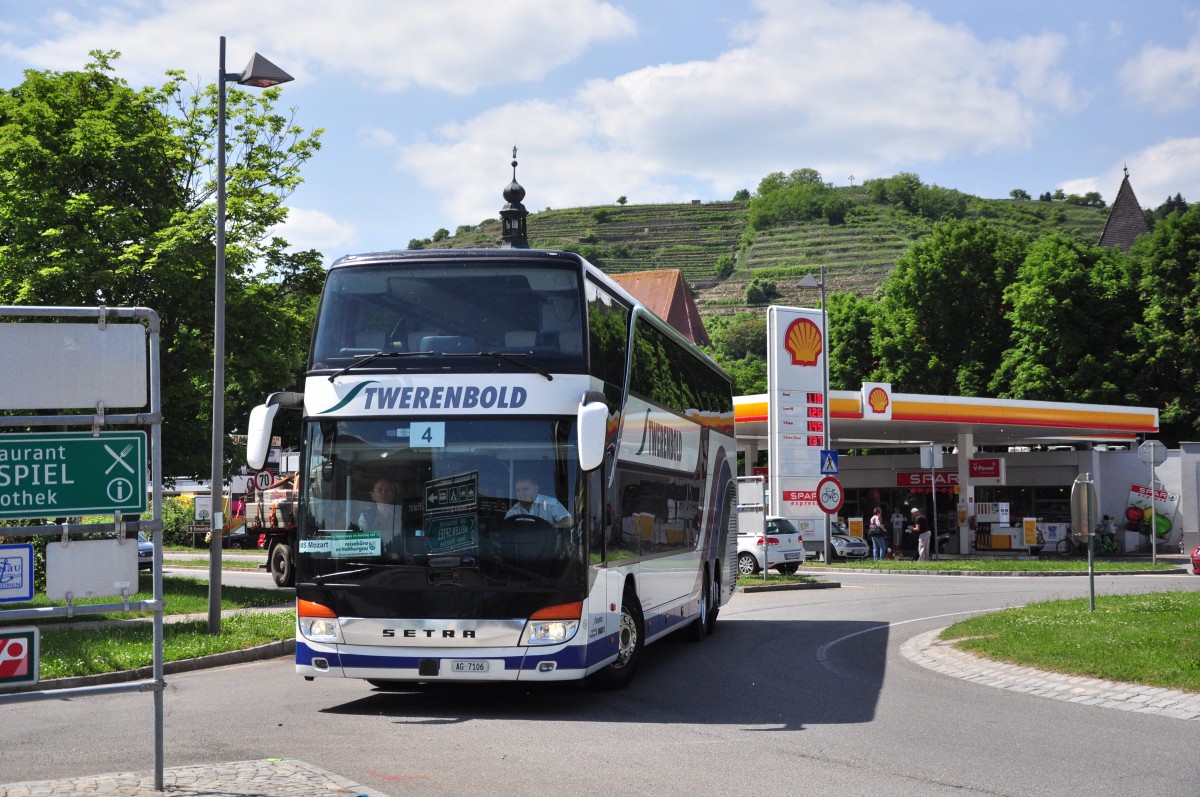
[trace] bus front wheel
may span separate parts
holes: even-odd
[[[636,597],[631,590],[627,589],[622,598],[617,633],[617,654],[615,659],[592,676],[591,681],[595,687],[604,690],[616,690],[624,687],[633,679],[643,646],[643,618],[641,609]]]

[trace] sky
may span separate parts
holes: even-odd
[[[727,200],[772,172],[812,168],[837,187],[908,171],[933,184],[988,198],[1004,198],[1019,187],[1035,197],[1046,191],[1098,192],[1111,204],[1126,169],[1141,206],[1154,208],[1175,194],[1200,202],[1200,2],[1104,0],[908,0],[904,2],[809,0],[287,0],[251,4],[232,0],[0,0],[0,88],[16,87],[27,70],[81,70],[93,49],[118,50],[116,72],[134,86],[161,85],[167,69],[181,69],[195,82],[216,82],[220,36],[227,36],[227,72],[240,72],[256,50],[296,78],[283,87],[283,101],[304,128],[324,128],[321,151],[303,167],[304,184],[288,199],[289,218],[281,234],[297,248],[317,248],[331,261],[342,254],[405,248],[410,240],[497,217],[511,173],[512,147],[518,147],[517,173],[529,211],[613,203],[623,195],[632,204]]]

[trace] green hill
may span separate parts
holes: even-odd
[[[794,287],[801,277],[825,265],[828,290],[870,295],[909,247],[932,230],[934,222],[895,207],[872,202],[863,187],[839,188],[851,205],[842,224],[831,224],[824,220],[788,224],[757,231],[749,229],[747,201],[586,207],[530,213],[527,223],[530,245],[536,248],[564,249],[578,252],[609,273],[678,267],[693,290],[702,315],[729,314],[747,310],[765,313],[765,309],[746,305],[745,287],[755,278],[774,282],[780,294],[775,303],[806,306],[816,304],[812,291]],[[964,218],[982,219],[1033,240],[1057,230],[1093,244],[1099,240],[1109,209],[1057,202],[969,198]],[[428,247],[496,246],[500,239],[499,220],[464,228]],[[716,277],[715,264],[723,254],[736,257],[735,271],[723,280]]]

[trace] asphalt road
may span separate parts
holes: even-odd
[[[1061,702],[968,683],[915,666],[898,652],[903,640],[973,613],[1044,599],[1087,595],[1086,577],[1020,578],[837,574],[842,589],[740,594],[722,611],[717,634],[698,645],[667,640],[648,648],[636,681],[621,693],[597,693],[571,688],[425,688],[389,695],[358,681],[302,681],[284,659],[172,676],[165,696],[166,767],[286,756],[308,762],[389,795],[655,794],[663,796],[754,792],[819,795],[1054,795],[1195,797],[1200,781],[1200,722]],[[0,783],[153,768],[152,700],[149,695],[114,695],[5,706],[0,731]],[[1097,576],[1097,593],[1200,588],[1200,576]]]

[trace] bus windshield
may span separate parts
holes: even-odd
[[[310,371],[364,367],[411,371],[446,367],[446,359],[453,358],[453,367],[459,371],[510,369],[517,363],[551,372],[584,372],[582,305],[578,265],[493,259],[485,263],[443,258],[433,261],[376,262],[331,268],[324,291],[313,340]],[[494,356],[472,358],[480,353]]]
[[[559,586],[582,578],[585,555],[577,490],[579,482],[573,418],[488,419],[384,420],[325,420],[308,424],[307,514],[301,521],[297,567],[300,580],[401,586],[415,580],[423,588],[442,577],[462,587]]]

